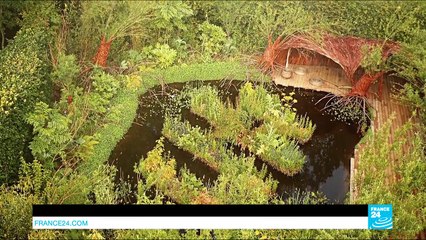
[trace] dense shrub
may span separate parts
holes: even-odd
[[[51,86],[48,77],[48,66],[46,62],[46,53],[47,41],[44,31],[33,29],[22,29],[16,36],[13,42],[0,52],[0,88],[0,183],[9,182],[16,178],[19,165],[19,158],[26,152],[27,144],[31,137],[31,131],[30,127],[25,121],[26,114],[32,111],[37,101],[47,101]],[[27,153],[26,158],[30,158]]]
[[[226,34],[222,29],[222,28],[213,24],[207,22],[203,22],[199,27],[200,34],[199,38],[201,42],[202,52],[203,50],[203,56],[209,58],[216,55],[221,52],[221,51],[226,40]]]
[[[167,44],[160,44],[158,43],[154,46],[149,46],[144,48],[142,56],[143,55],[147,62],[151,63],[151,67],[157,68],[164,69],[171,66],[175,62],[177,54],[177,51],[173,49]]]

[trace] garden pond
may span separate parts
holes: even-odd
[[[326,101],[317,102],[324,97],[327,93],[295,88],[278,86],[270,83],[267,87],[273,93],[296,94],[292,97],[298,101],[292,106],[297,109],[297,115],[305,115],[317,126],[310,140],[304,144],[300,144],[300,148],[307,158],[302,172],[289,177],[269,166],[268,170],[279,183],[277,190],[278,195],[285,197],[301,191],[320,191],[333,203],[342,203],[349,190],[350,168],[350,159],[353,155],[355,146],[360,140],[362,136],[358,131],[359,127],[356,123],[337,119],[333,115],[322,110]],[[170,107],[182,89],[189,86],[200,86],[204,84],[209,84],[218,88],[223,101],[230,101],[235,103],[239,88],[243,85],[242,81],[215,81],[179,83],[158,86],[149,90],[140,97],[139,109],[131,127],[114,149],[109,159],[110,164],[115,165],[119,171],[117,177],[134,186],[137,182],[137,176],[134,172],[134,167],[141,159],[146,157],[148,152],[154,148],[158,139],[162,136],[162,131],[166,109]],[[200,161],[194,160],[192,154],[180,149],[165,138],[164,143],[165,151],[176,159],[178,169],[185,166],[207,185],[215,180],[219,174]],[[183,119],[188,121],[194,126],[199,126],[205,129],[210,127],[209,123],[204,119],[192,113],[189,109],[184,107],[181,111]],[[263,163],[260,159],[256,159],[255,164],[259,170]],[[240,148],[233,146],[234,152],[240,154]]]

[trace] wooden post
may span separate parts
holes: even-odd
[[[354,201],[354,178],[355,173],[354,164],[355,160],[356,159],[352,158],[350,160],[350,191],[350,203],[351,205]],[[358,154],[357,153],[357,151],[355,148],[354,153],[354,155]]]

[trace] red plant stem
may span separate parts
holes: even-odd
[[[112,39],[107,41],[105,38],[105,36],[103,36],[100,44],[96,54],[94,58],[93,59],[93,63],[96,65],[103,66],[101,67],[106,67],[107,63],[107,60],[109,53],[112,41]]]
[[[73,97],[70,95],[68,95],[67,100],[68,105],[70,105],[73,101]]]
[[[374,75],[368,74],[368,73],[363,75],[355,84],[352,88],[348,95],[351,96],[357,96],[366,97],[368,91],[370,87],[374,82],[376,80],[380,77],[382,77],[384,73],[384,71],[380,71],[382,72],[379,72]]]

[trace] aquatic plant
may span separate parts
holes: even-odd
[[[221,119],[225,114],[226,110],[226,106],[222,102],[219,96],[218,90],[210,86],[202,86],[201,88],[196,88],[189,92],[190,104],[191,110],[192,112],[205,118],[214,125],[217,125],[221,120]]]
[[[268,113],[280,110],[281,104],[280,100],[278,96],[269,94],[267,90],[261,86],[254,88],[252,84],[248,82],[242,86],[239,92],[239,96],[237,105],[241,110],[241,117],[248,121],[259,120],[263,120],[267,117]]]
[[[247,204],[267,204],[271,198],[276,198],[275,192],[277,185],[277,181],[272,179],[271,175],[267,176],[266,167],[263,167],[259,172],[254,165],[254,157],[238,156],[229,151],[224,154],[221,162],[219,178],[211,186],[205,187],[200,179],[199,179],[185,167],[178,172],[176,170],[176,160],[164,154],[163,137],[157,143],[153,150],[150,151],[145,159],[141,159],[140,163],[135,168],[135,172],[141,174],[145,180],[145,184],[140,185],[146,190],[153,186],[162,193],[167,196],[175,202],[183,204],[211,204],[215,203],[226,204],[236,203]],[[147,196],[140,196],[144,198]]]
[[[254,143],[251,147],[251,151],[255,152],[263,160],[279,171],[291,176],[301,171],[305,162],[305,158],[304,154],[300,151],[299,147],[295,141],[289,139],[284,136],[280,135],[276,130],[271,124],[267,123],[268,124],[263,125],[261,129],[257,131],[255,136]]]
[[[234,155],[226,161],[224,161],[221,169],[222,171],[211,190],[212,195],[223,204],[267,204],[271,198],[275,197],[275,193],[277,185],[277,181],[272,179],[271,175],[266,176],[266,169],[265,167],[259,172],[254,165],[254,157],[247,157],[249,158]]]
[[[148,188],[154,186],[174,201],[183,204],[188,204],[196,202],[200,199],[200,195],[203,195],[203,199],[206,199],[206,189],[201,180],[197,178],[194,174],[189,172],[188,168],[182,168],[179,172],[179,176],[176,170],[176,160],[168,156],[163,156],[164,150],[164,146],[163,142],[164,138],[160,138],[157,142],[157,144],[154,149],[149,152],[146,158],[141,160],[137,166],[135,166],[135,172],[141,174],[144,178],[146,182],[145,185]]]
[[[278,133],[282,135],[293,139],[300,143],[304,143],[308,141],[312,136],[316,128],[314,124],[309,120],[307,116],[297,116],[296,114],[289,111],[285,111],[287,112],[283,114],[278,114],[278,116],[272,116],[268,119],[267,123],[271,124],[276,129]]]
[[[208,120],[211,125],[214,126],[214,135],[218,138],[234,143],[236,143],[235,139],[245,128],[244,123],[240,119],[240,113],[236,109],[232,108],[229,102],[227,106],[222,102],[220,98],[219,93],[216,89],[210,86],[204,86],[202,87],[193,89],[189,94],[190,102],[190,108],[192,112]]]
[[[192,112],[206,119],[214,127],[213,138],[237,144],[244,149],[246,148],[279,171],[289,175],[294,175],[302,169],[305,157],[299,149],[297,143],[304,143],[310,139],[315,129],[315,125],[305,116],[300,117],[296,115],[295,110],[291,105],[298,101],[293,99],[292,94],[285,96],[280,100],[279,96],[275,94],[271,94],[262,86],[257,86],[255,89],[252,84],[248,82],[243,85],[239,92],[239,97],[235,109],[230,102],[226,105],[221,101],[218,90],[210,86],[205,86],[191,90],[189,95],[190,99],[190,108]]]
[[[204,132],[198,127],[192,127],[187,121],[183,122],[179,121],[177,118],[173,118],[166,116],[165,119],[162,133],[166,137],[173,143],[180,148],[192,153],[194,157],[199,159],[213,169],[218,171],[221,157],[217,157],[226,151],[224,143],[216,139],[212,136],[211,132]]]

